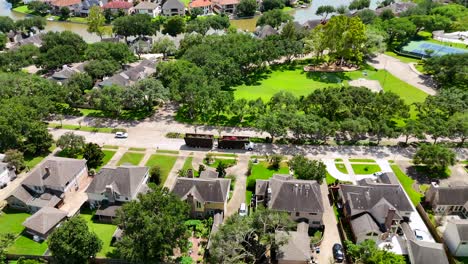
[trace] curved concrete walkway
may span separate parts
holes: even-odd
[[[332,177],[341,181],[346,181],[351,182],[355,185],[357,181],[367,178],[375,179],[375,176],[371,174],[354,174],[352,169],[351,164],[348,159],[344,159],[339,163],[344,163],[348,171],[348,174],[343,173],[338,170],[335,164],[334,159],[322,159],[325,165],[327,170]],[[382,172],[393,172],[390,165],[387,160],[381,159],[375,159],[376,163],[371,164],[376,164],[380,167]],[[355,164],[360,164],[359,162]]]

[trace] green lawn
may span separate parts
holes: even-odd
[[[146,164],[146,166],[150,167],[155,166],[155,165],[160,167],[161,169],[161,185],[163,185],[167,178],[169,174],[177,159],[177,156],[171,156],[165,155],[155,154],[150,156],[150,158]]]
[[[49,149],[49,153],[44,153],[37,156],[35,156],[25,155],[25,164],[30,170],[32,169],[46,157],[54,150],[55,150],[56,146],[54,143]]]
[[[228,166],[229,167],[234,166],[236,164],[237,160],[235,159],[221,159],[215,158],[213,163],[209,165],[206,164],[205,160],[204,163],[205,164],[208,166],[215,168],[219,165],[220,162],[222,162]]]
[[[117,165],[121,165],[127,163],[129,163],[133,165],[139,165],[140,161],[143,159],[144,155],[144,153],[126,152],[119,161]]]
[[[159,149],[155,152],[160,153],[175,154],[179,154],[179,151],[173,150],[161,150]]]
[[[91,132],[109,133],[113,133],[113,128],[101,128],[85,126],[72,125],[66,124],[61,125],[57,123],[49,123],[48,126],[52,128],[64,129],[69,130],[77,130]]]
[[[238,29],[245,30],[250,32],[254,32],[256,28],[256,24],[258,19],[259,19],[259,16],[256,17],[247,19],[240,19],[230,20],[230,22],[231,26],[236,28]]]
[[[104,156],[102,165],[97,168],[96,167],[96,171],[99,171],[102,167],[107,165],[107,163],[111,160],[114,155],[115,155],[116,151],[110,150],[103,150],[103,152],[105,156]]]
[[[118,149],[119,147],[118,146],[110,145],[103,145],[103,148],[110,149]]]
[[[351,164],[353,170],[355,174],[373,174],[373,173],[381,171],[381,169],[378,165],[374,164]]]
[[[350,162],[364,162],[371,163],[375,163],[375,160],[371,159],[349,159]]]
[[[248,191],[247,189],[246,194],[246,198],[245,202],[248,206],[249,205],[252,197],[253,196],[253,192],[252,191]]]
[[[90,230],[96,233],[98,237],[102,240],[103,244],[101,251],[96,255],[99,257],[105,257],[108,253],[112,252],[114,248],[109,244],[111,244],[112,236],[116,229],[116,226],[111,224],[96,223],[92,221],[92,215],[90,214],[80,214],[86,221]]]
[[[22,224],[30,214],[15,210],[9,209],[7,209],[0,213],[0,232],[1,234],[8,233],[19,234],[23,231],[24,227],[23,228]]]
[[[212,153],[213,156],[224,157],[237,157],[237,154],[231,153]]]
[[[343,162],[343,159],[342,158],[338,158],[333,161],[337,162]]]
[[[82,23],[86,24],[88,22],[86,17],[71,17],[67,20],[70,22],[78,23]]]
[[[24,6],[19,6],[15,8],[13,8],[14,11],[22,13],[29,14],[33,13],[33,10],[29,10],[27,5],[22,5]]]
[[[339,171],[345,174],[349,174],[348,173],[347,169],[343,163],[335,163],[335,165],[338,170]]]
[[[250,192],[255,190],[255,181],[258,179],[267,179],[271,178],[273,174],[289,174],[289,168],[285,162],[281,163],[281,165],[278,171],[269,168],[269,163],[265,161],[262,161],[257,164],[254,164],[252,168],[251,174],[252,175],[248,176],[247,183],[247,188]]]
[[[327,185],[334,184],[336,181],[336,179],[327,172],[326,175],[326,181]]]
[[[193,163],[193,157],[189,156],[190,157],[187,157],[184,163],[182,170],[186,170],[191,169],[193,170],[193,166],[192,161]]]
[[[391,165],[391,167],[401,184],[403,188],[410,198],[413,204],[416,205],[420,202],[424,195],[415,190],[414,190],[412,186],[415,180],[414,180],[408,176],[402,171],[398,165]]]
[[[144,151],[142,152],[146,151],[146,148],[140,148],[134,147],[130,147],[129,150],[132,151],[137,151],[141,152]]]
[[[421,61],[420,59],[412,58],[404,56],[399,55],[396,53],[392,51],[386,51],[385,54],[400,60],[401,61],[405,63],[419,63]]]
[[[384,70],[366,70],[367,76],[363,76],[363,71],[358,71],[342,73],[323,73],[313,72],[305,73],[301,65],[290,71],[284,67],[279,67],[268,74],[266,74],[265,79],[261,80],[255,85],[242,85],[235,88],[235,98],[256,99],[261,98],[265,101],[270,99],[272,95],[282,90],[290,92],[297,96],[305,96],[317,89],[331,87],[339,87],[342,81],[347,86],[347,81],[363,78],[374,80],[378,80],[385,91],[390,91],[395,93],[404,99],[407,104],[411,104],[417,102],[423,102],[427,96],[427,94],[416,88],[402,81],[391,74]]]
[[[44,241],[40,243],[36,242],[31,238],[29,236],[21,235],[15,240],[15,241],[13,245],[6,251],[11,254],[16,254],[37,255],[43,255],[46,251],[48,246],[46,242],[47,241]]]

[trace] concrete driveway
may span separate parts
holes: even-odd
[[[227,206],[227,210],[225,214],[225,219],[234,214],[238,212],[241,204],[245,202],[248,206],[250,201],[245,201],[246,186],[247,178],[246,174],[248,167],[249,160],[250,156],[248,155],[239,155],[238,160],[236,165],[227,169],[227,175],[235,175],[236,177],[235,187],[234,188],[231,199],[229,201]]]

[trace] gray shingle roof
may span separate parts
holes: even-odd
[[[320,187],[316,181],[304,180],[298,180],[294,179],[289,175],[279,175],[277,174],[272,177],[269,182],[269,186],[271,189],[271,199],[269,202],[269,208],[284,211],[316,212],[316,213],[323,212],[323,208]]]
[[[98,209],[95,214],[97,216],[113,217],[117,216],[116,215],[117,210],[121,208],[121,206],[116,205],[112,205],[102,208]]]
[[[144,2],[141,2],[133,8],[136,9],[140,9],[147,10],[151,9],[152,10],[157,8],[158,6],[158,4],[152,2],[146,1],[142,1]]]
[[[24,203],[27,204],[33,197],[23,186],[19,186],[13,191],[14,192],[10,195],[13,196]]]
[[[49,157],[44,163],[34,169],[29,175],[23,182],[24,185],[41,186],[64,187],[77,176],[79,172],[83,170],[86,166],[86,160],[82,159],[81,160],[75,159],[56,157]],[[47,174],[47,168],[50,171]]]
[[[23,222],[23,226],[32,230],[40,234],[46,234],[55,226],[67,216],[67,213],[61,210],[55,208],[49,207],[44,207],[37,212],[33,215],[29,217]]]
[[[61,200],[60,198],[52,194],[46,193],[44,193],[37,197],[31,197],[33,198],[26,203],[28,204],[26,205],[40,208],[49,207],[55,207]]]
[[[185,6],[181,1],[177,0],[167,0],[163,5],[163,9],[175,9],[184,10],[185,8]]]
[[[96,193],[100,194],[104,192],[107,185],[112,185],[115,192],[121,195],[128,197],[134,197],[137,193],[142,183],[143,185],[143,180],[148,172],[148,167],[130,166],[125,165],[115,168],[102,168],[100,172],[96,175],[86,191],[88,193]]]
[[[449,219],[448,221],[456,226],[458,235],[461,241],[468,241],[468,219]]]
[[[354,215],[364,211],[369,211],[373,210],[376,212],[381,210],[375,206],[383,203],[382,199],[385,200],[387,205],[394,207],[398,211],[413,211],[412,207],[404,192],[400,186],[383,184],[378,184],[366,186],[359,186],[343,184],[341,186],[341,190],[345,199],[350,207],[351,211],[351,215]]]
[[[441,187],[437,188],[434,203],[438,205],[458,205],[463,206],[468,200],[468,186],[453,186],[451,187]]]
[[[203,171],[200,174],[200,178],[218,178],[218,172],[215,171],[210,169],[207,169]]]
[[[352,230],[357,237],[361,236],[365,236],[367,234],[371,232],[373,232],[377,234],[381,234],[380,228],[368,213],[366,213],[352,220],[351,221]]]
[[[310,239],[307,233],[293,231],[287,232],[283,231],[279,231],[275,233],[276,239],[287,239],[287,242],[283,245],[279,247],[276,257],[278,260],[289,261],[299,261],[304,262],[311,259],[310,243]]]
[[[274,29],[274,28],[269,25],[264,25],[266,26],[258,27],[255,32],[255,33],[258,37],[262,39],[267,37],[268,36],[273,35],[277,35],[278,33],[278,31]]]
[[[412,255],[413,259],[411,259],[411,264],[447,264],[449,263],[444,249],[442,244],[438,243],[423,241],[415,240],[411,240],[407,243],[409,244],[408,250],[411,251],[410,256]]]
[[[176,182],[172,191],[172,192],[178,196],[183,200],[185,200],[188,194],[192,194],[194,198],[200,201],[209,202],[218,202],[222,203],[226,201],[231,179],[213,179],[191,178],[183,178],[179,177]]]

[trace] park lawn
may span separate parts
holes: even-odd
[[[177,156],[171,156],[165,155],[155,154],[150,157],[145,166],[151,167],[154,166],[159,166],[161,170],[161,184],[162,186],[165,182],[169,174],[177,159]]]
[[[129,163],[133,165],[139,165],[140,161],[143,159],[144,155],[144,153],[128,152],[126,152],[119,161],[117,165],[121,165],[127,163]]]
[[[1,212],[0,217],[0,234],[11,233],[15,234],[16,235],[20,234],[23,230],[24,228],[22,224],[30,215],[30,214],[20,211],[7,208],[3,211]]]
[[[375,163],[375,160],[371,159],[349,159],[349,162],[364,162],[371,163]]]
[[[30,14],[34,12],[33,10],[29,10],[28,6],[26,5],[21,5],[23,6],[19,6],[15,8],[13,8],[13,11],[20,12],[18,13]]]
[[[130,147],[129,150],[132,151],[137,151],[142,152],[146,151],[146,148],[140,148],[134,147]]]
[[[112,158],[115,155],[116,151],[110,150],[102,150],[104,154],[103,163],[95,169],[97,170],[95,171],[99,171],[102,167],[107,165],[107,164]]]
[[[70,130],[75,130],[91,132],[109,133],[113,133],[113,128],[101,128],[85,126],[73,125],[65,124],[61,125],[57,123],[49,123],[48,126],[52,128]]]
[[[355,174],[373,174],[373,173],[381,171],[381,169],[378,165],[374,164],[351,164],[353,170]]]
[[[402,171],[398,165],[391,165],[391,167],[400,182],[400,183],[414,205],[415,205],[419,204],[424,195],[415,190],[414,190],[412,186],[415,180],[411,178]]]
[[[345,174],[349,174],[348,173],[346,166],[342,163],[335,163],[335,165],[338,170],[339,171]]]
[[[205,163],[207,162],[205,160],[204,163],[205,164],[216,169],[219,164],[221,162],[222,162],[229,167],[234,166],[237,162],[237,160],[235,159],[221,159],[215,158],[213,163],[209,165]]]
[[[103,242],[101,251],[96,255],[99,257],[106,257],[107,254],[112,252],[115,248],[111,246],[111,243],[112,237],[117,227],[114,225],[95,222],[92,219],[92,214],[80,214],[86,221],[88,226],[91,232],[92,231],[96,233],[96,234],[102,241]]]
[[[43,255],[46,251],[48,247],[47,242],[45,241],[38,243],[40,242],[35,242],[31,237],[21,234],[7,250],[8,253],[13,254],[37,255]]]

